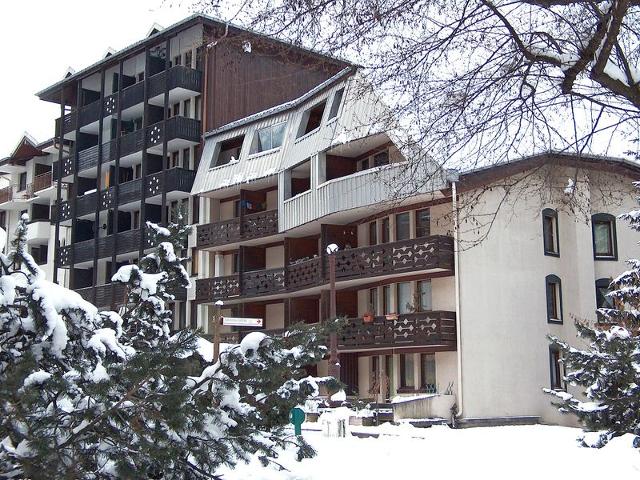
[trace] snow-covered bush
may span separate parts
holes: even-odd
[[[219,466],[246,459],[248,454],[258,452],[266,463],[276,456],[276,449],[289,443],[297,444],[300,458],[313,454],[309,446],[286,431],[289,410],[317,392],[319,379],[307,377],[303,367],[321,360],[327,349],[321,344],[321,332],[308,327],[293,328],[281,338],[271,338],[259,333],[249,334],[240,345],[228,346],[214,364],[209,364],[197,378],[188,376],[184,358],[197,352],[198,333],[186,330],[170,336],[170,312],[165,304],[174,298],[171,293],[190,284],[183,265],[187,259],[179,257],[190,228],[183,222],[164,228],[149,223],[149,236],[157,247],[136,265],[122,267],[112,279],[128,286],[127,304],[118,312],[100,312],[74,292],[48,282],[26,250],[26,218],[21,219],[11,253],[0,256],[0,478],[194,478],[214,478]]]
[[[628,261],[630,269],[611,281],[609,297],[613,307],[598,309],[598,324],[592,326],[584,322],[576,322],[578,336],[590,342],[590,348],[586,350],[575,348],[555,337],[551,337],[551,342],[561,350],[566,371],[565,379],[569,384],[584,387],[585,402],[566,391],[544,390],[559,399],[560,412],[576,414],[589,434],[580,439],[581,444],[587,446],[602,447],[612,438],[630,433],[635,435],[634,446],[640,449],[640,260],[633,259]],[[619,217],[629,222],[632,229],[640,232],[640,210],[634,210]]]

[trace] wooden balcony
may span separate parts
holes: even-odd
[[[3,203],[10,201],[13,197],[13,188],[12,186],[8,186],[1,189],[0,190],[0,204]]]
[[[52,172],[51,171],[35,176],[32,183],[28,189],[34,194],[39,191],[46,189],[53,186],[53,181]]]
[[[201,71],[182,66],[174,66],[167,71],[163,71],[149,77],[148,83],[149,87],[149,99],[165,93],[165,84],[169,91],[178,88],[198,93],[202,91],[203,81],[203,75]],[[77,110],[68,114],[63,117],[64,125],[64,135],[77,129],[98,121],[101,115],[107,117],[117,115],[119,96],[117,92],[110,95],[105,96],[102,103],[98,100],[81,107]],[[123,89],[121,93],[121,110],[126,110],[144,102],[144,82],[138,82]],[[60,122],[60,117],[56,121],[56,135],[58,135]]]
[[[383,316],[375,317],[371,323],[365,323],[362,318],[349,319],[346,326],[340,333],[338,341],[340,350],[357,350],[364,349],[433,346],[448,350],[456,350],[456,312],[442,311],[428,311],[400,315],[395,319],[388,319]]]
[[[112,256],[116,244],[115,235],[109,235],[98,239],[98,251],[95,250],[95,239],[88,240],[61,247],[58,252],[58,265],[61,267],[69,266],[71,262],[71,252],[73,247],[74,255],[74,263],[81,263],[93,260],[97,254],[98,258],[107,258]],[[122,254],[138,251],[142,237],[142,231],[137,229],[118,233],[117,236],[117,253]],[[147,244],[145,248],[150,247]]]
[[[214,247],[256,238],[260,238],[278,234],[278,210],[268,210],[261,212],[245,215],[241,218],[237,217],[232,219],[197,226],[197,247],[201,248]]]
[[[88,287],[74,290],[83,298],[99,308],[107,308],[111,306],[112,292],[113,291],[115,305],[121,305],[125,303],[127,293],[126,286],[120,283],[110,283],[108,284],[100,285],[95,288],[95,298],[94,295],[94,287]],[[176,300],[182,301],[186,301],[186,289],[181,288],[172,292]]]
[[[166,171],[166,179],[161,172],[146,176],[145,189],[145,198],[150,198],[160,194],[164,189],[167,193],[177,191],[189,193],[194,182],[196,171],[175,167]],[[142,183],[141,178],[122,183],[118,187],[118,204],[121,205],[140,200]],[[76,198],[76,216],[81,217],[95,212],[98,193],[94,192]],[[115,207],[116,198],[115,187],[111,187],[100,192],[100,211]],[[71,201],[61,202],[59,221],[63,222],[71,219]]]
[[[343,281],[412,272],[417,273],[427,271],[454,273],[453,241],[451,237],[435,235],[426,237],[339,251],[336,255],[336,281]],[[328,283],[328,258],[324,256],[288,265],[283,268],[245,272],[230,276],[196,280],[196,301],[208,302],[231,297],[248,297],[277,294],[319,286]]]
[[[147,149],[160,150],[166,133],[168,143],[175,140],[184,140],[192,144],[200,143],[200,120],[179,116],[175,116],[165,121],[161,121],[139,130],[123,135],[120,139],[120,158],[142,151],[146,134]],[[117,139],[102,143],[102,151],[100,156],[99,146],[95,145],[80,151],[78,155],[77,168],[79,172],[97,167],[99,159],[103,164],[115,161],[117,152]],[[74,174],[74,158],[72,154],[69,159],[65,159],[63,166],[63,178]],[[58,161],[53,163],[54,179],[57,179]]]
[[[456,313],[449,311],[426,311],[399,315],[397,319],[388,319],[383,316],[375,317],[371,323],[364,323],[362,318],[347,318],[345,327],[338,333],[338,346],[340,351],[361,351],[393,348],[432,347],[436,350],[445,351],[455,351],[457,347],[456,322]],[[222,334],[222,341],[228,343],[239,343],[243,337],[253,330],[247,330]],[[261,330],[266,335],[281,335],[286,329]]]

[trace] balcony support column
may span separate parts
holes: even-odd
[[[56,191],[55,227],[54,240],[53,283],[59,283],[58,275],[60,243],[60,228],[62,183],[63,169],[64,133],[64,119],[65,105],[64,88],[61,88],[60,101],[60,118],[58,134],[58,159],[57,170],[58,168]]]
[[[74,147],[73,163],[74,167],[73,176],[73,192],[70,199],[70,208],[72,225],[71,226],[71,236],[70,243],[72,246],[70,251],[69,287],[73,289],[75,286],[75,244],[77,236],[77,207],[78,185],[79,146],[78,145],[81,133],[79,129],[80,123],[79,118],[80,108],[82,97],[82,78],[76,82],[77,87],[76,92],[76,137]],[[96,229],[95,235],[99,235]]]
[[[100,102],[98,126],[98,159],[97,166],[96,189],[96,201],[94,219],[95,231],[99,233],[101,196],[101,187],[103,144],[103,126],[104,120],[103,116],[104,102],[105,78],[105,72],[102,68],[100,80]],[[99,234],[94,237],[94,251],[95,253],[93,261],[93,293],[92,298],[96,299],[96,291],[98,280]]]
[[[147,187],[148,159],[147,147],[148,141],[148,135],[147,128],[149,125],[149,112],[150,56],[149,46],[147,46],[144,51],[145,59],[145,64],[143,104],[143,111],[142,128],[143,132],[142,145],[142,156],[141,175],[143,182],[141,190],[140,207],[140,234],[139,259],[143,258],[146,241],[146,206],[145,202]],[[166,52],[165,61],[168,61],[170,52]],[[164,128],[162,134],[166,135]]]
[[[122,105],[123,59],[119,61],[118,77],[117,105],[116,112],[116,136],[114,178],[109,180],[110,185],[113,181],[113,212],[111,216],[113,243],[113,247],[111,259],[111,272],[108,273],[112,276],[117,262],[119,219],[118,213],[119,207],[119,176],[120,170],[122,115]],[[112,284],[110,290],[110,306],[113,311],[115,309],[116,297],[115,286]]]
[[[163,117],[163,131],[162,154],[162,170],[161,193],[161,222],[165,227],[168,223],[167,206],[167,177],[166,172],[168,149],[168,137],[167,133],[169,114],[169,70],[170,64],[169,60],[170,54],[170,38],[167,38],[165,44],[165,65],[164,88]]]

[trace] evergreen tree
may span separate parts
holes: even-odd
[[[332,380],[307,377],[303,367],[317,362],[326,354],[322,330],[303,326],[293,328],[279,339],[256,332],[246,336],[239,345],[230,345],[196,377],[189,376],[185,364],[187,358],[210,346],[192,330],[170,334],[170,311],[166,303],[172,301],[174,292],[189,285],[183,258],[176,254],[184,248],[189,229],[180,214],[178,223],[165,228],[150,224],[148,237],[156,247],[136,265],[123,266],[112,279],[127,285],[127,304],[118,312],[100,312],[73,292],[48,282],[26,251],[26,217],[20,223],[11,253],[0,259],[0,477],[55,478],[134,478],[197,479],[214,478],[220,464],[232,465],[257,451],[265,464],[277,457],[278,447],[296,444],[300,459],[313,454],[312,449],[287,428],[289,410],[317,392],[319,383]]]
[[[640,260],[632,259],[627,262],[630,268],[611,282],[608,296],[613,307],[598,309],[598,324],[591,326],[584,322],[576,322],[578,336],[590,342],[590,348],[586,350],[575,348],[555,337],[550,337],[553,344],[561,349],[566,372],[565,380],[570,384],[583,387],[587,402],[563,391],[544,390],[562,400],[559,404],[561,412],[575,414],[588,432],[597,432],[579,439],[583,445],[602,447],[612,438],[628,433],[635,435],[633,445],[640,449]],[[640,232],[640,210],[634,210],[619,217],[629,222],[632,229]]]

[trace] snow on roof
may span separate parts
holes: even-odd
[[[147,32],[146,36],[144,37],[148,38],[165,29],[163,27],[157,23],[154,22],[154,23]]]

